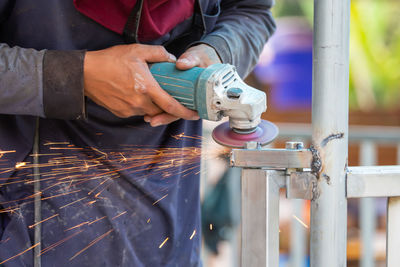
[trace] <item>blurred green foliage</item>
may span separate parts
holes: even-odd
[[[351,5],[350,57],[350,106],[353,110],[357,109],[365,111],[376,109],[400,109],[400,1],[396,0],[352,0]],[[313,0],[278,0],[273,10],[275,17],[292,16],[304,16],[312,26],[313,12]]]

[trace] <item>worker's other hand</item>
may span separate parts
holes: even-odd
[[[182,54],[176,62],[176,68],[182,70],[186,70],[194,67],[198,67],[205,68],[213,64],[222,63],[217,53],[214,48],[205,44],[201,44],[196,46],[191,47],[186,51]],[[145,120],[153,125],[167,124],[179,119],[180,118],[166,113],[162,113],[155,116],[151,116],[149,115],[144,117]]]
[[[158,114],[170,114],[170,116],[187,119],[198,119],[197,113],[191,110],[187,109],[160,87],[153,77],[148,67],[148,63],[163,62],[175,62],[176,58],[165,50],[162,46],[157,46],[137,44],[130,45],[121,45],[102,50],[89,52],[86,53],[84,63],[84,82],[85,94],[95,102],[111,111],[115,115],[121,117],[128,117],[138,115],[143,115],[154,116]]]

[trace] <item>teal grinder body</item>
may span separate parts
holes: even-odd
[[[206,84],[210,74],[210,69],[195,67],[185,71],[177,70],[174,63],[157,63],[150,66],[150,70],[153,76],[162,88],[166,91],[183,105],[189,109],[196,110],[202,119],[210,119],[207,114],[205,84]],[[214,69],[218,66],[215,65],[213,69]]]

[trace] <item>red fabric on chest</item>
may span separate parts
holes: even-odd
[[[193,14],[194,4],[194,0],[144,0],[139,27],[138,36],[140,41],[148,41],[156,39],[164,35],[174,28],[178,24],[188,18]],[[74,5],[78,11],[109,29],[120,34],[122,34],[128,18],[137,1],[135,0],[74,0]]]

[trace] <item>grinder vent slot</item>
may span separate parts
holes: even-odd
[[[236,81],[236,79],[233,71],[230,71],[228,72],[223,76],[222,81],[222,85],[225,87],[223,88],[227,88],[231,83]]]

